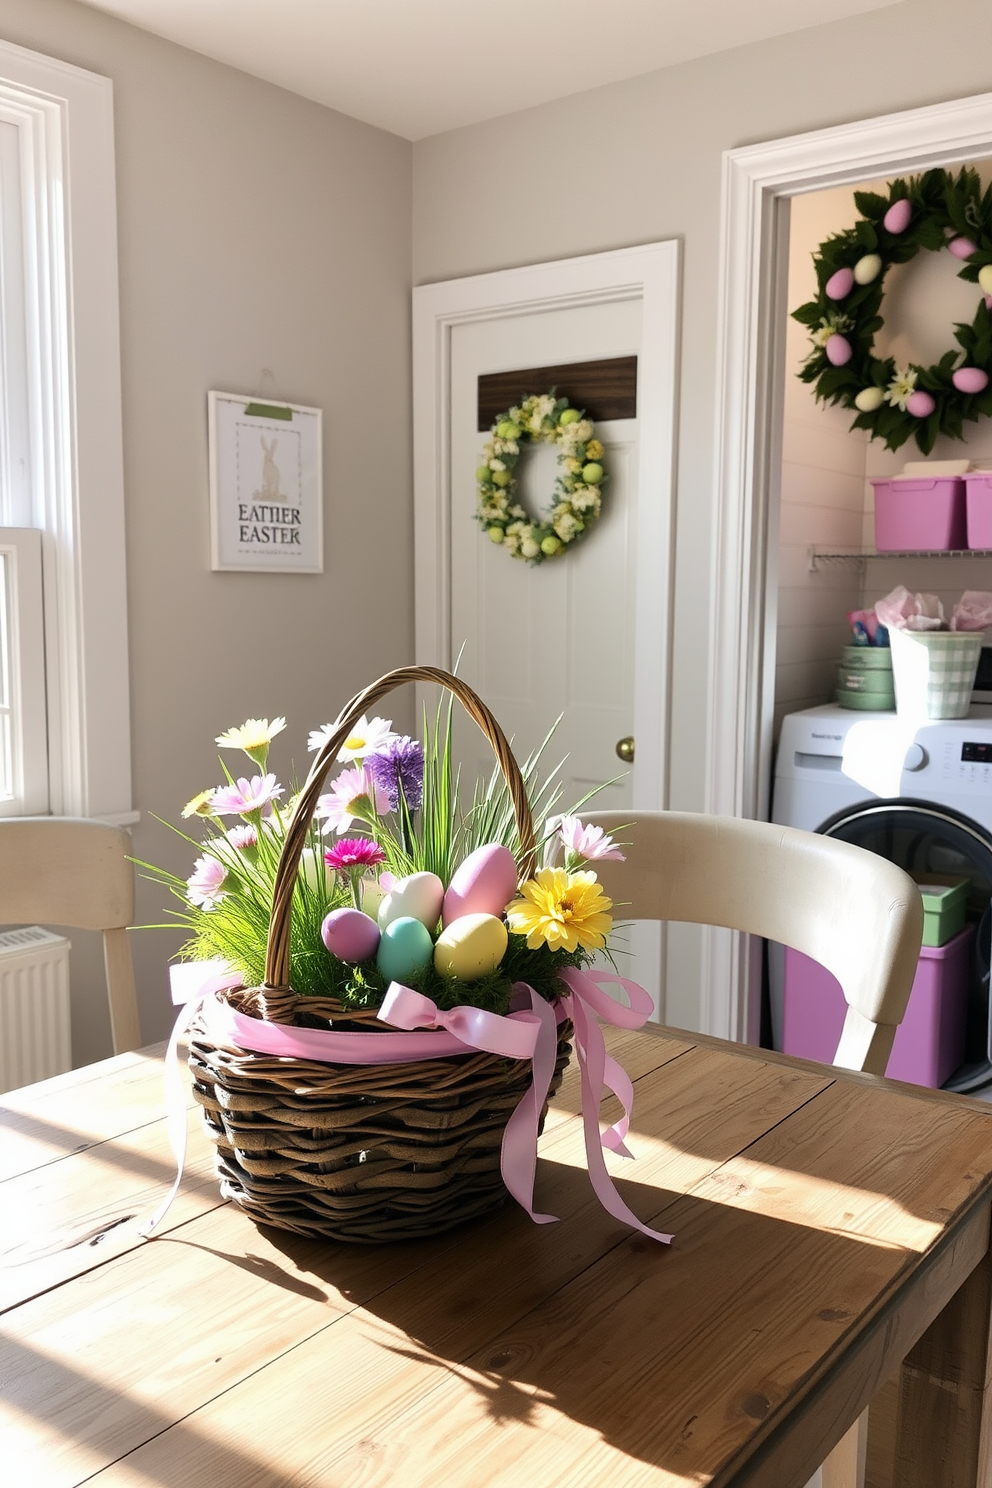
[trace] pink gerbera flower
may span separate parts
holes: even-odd
[[[343,833],[349,828],[354,820],[387,814],[390,808],[387,792],[376,786],[364,766],[344,771],[332,784],[330,792],[320,797],[315,813],[316,817],[325,821],[323,829],[324,835],[333,830]]]
[[[224,897],[222,886],[227,876],[227,871],[219,861],[212,857],[200,857],[195,864],[193,873],[187,881],[187,896],[192,904],[204,910],[210,910]]]
[[[377,843],[368,838],[343,838],[324,853],[324,861],[327,867],[333,870],[343,872],[357,868],[363,869],[377,865],[385,861],[385,853]]]
[[[601,827],[591,824],[583,824],[576,816],[566,815],[557,820],[557,833],[566,849],[566,867],[574,867],[579,860],[587,862],[610,859],[624,861],[625,856]]]
[[[214,792],[211,802],[211,810],[218,815],[245,815],[270,809],[272,801],[283,794],[283,787],[276,784],[276,777],[273,773],[262,776],[254,776],[250,781],[242,776],[234,784],[219,788]]]

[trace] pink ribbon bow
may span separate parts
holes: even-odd
[[[674,1238],[645,1226],[622,1201],[605,1166],[604,1149],[630,1158],[625,1142],[633,1103],[633,1085],[623,1068],[607,1054],[597,1015],[617,1027],[640,1028],[653,1008],[649,995],[635,983],[610,973],[566,968],[559,975],[569,992],[554,1008],[523,982],[513,986],[513,1011],[506,1017],[467,1005],[443,1011],[424,995],[395,982],[389,987],[378,1016],[403,1032],[342,1033],[273,1023],[243,1015],[217,994],[240,985],[241,979],[221,961],[180,965],[171,969],[173,1002],[183,1004],[166,1053],[166,1084],[169,1134],[178,1172],[168,1196],[138,1233],[151,1237],[173,1201],[181,1182],[186,1150],[186,1114],[177,1047],[196,1013],[201,1012],[207,1035],[215,1041],[275,1056],[348,1064],[412,1062],[480,1050],[505,1057],[532,1060],[533,1079],[507,1122],[501,1150],[501,1172],[507,1189],[537,1224],[555,1222],[556,1216],[534,1212],[534,1190],[539,1122],[555,1069],[558,1022],[571,1017],[581,1081],[583,1125],[590,1181],[601,1203],[616,1219],[665,1244]],[[599,1133],[598,1104],[604,1087],[617,1095],[623,1107],[623,1116],[604,1133]],[[629,999],[626,1007],[601,990],[604,983],[618,983]]]

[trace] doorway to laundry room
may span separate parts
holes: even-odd
[[[825,832],[888,857],[918,877],[928,907],[953,896],[956,918],[929,918],[920,970],[888,1069],[894,1077],[992,1094],[992,1040],[988,990],[992,848],[992,708],[976,701],[963,719],[909,724],[897,714],[886,631],[877,631],[873,607],[901,586],[914,606],[951,617],[962,595],[992,590],[992,554],[980,522],[967,528],[968,493],[992,491],[992,417],[963,401],[963,438],[932,433],[933,397],[914,401],[912,365],[934,368],[952,348],[962,365],[969,360],[954,331],[988,319],[981,285],[961,276],[967,239],[888,266],[871,356],[894,373],[862,398],[870,417],[861,419],[849,393],[836,403],[829,401],[858,333],[857,312],[847,313],[858,287],[837,282],[825,298],[820,292],[833,241],[863,221],[873,199],[891,201],[919,172],[794,196],[789,203],[789,244],[782,344],[781,428],[777,520],[769,523],[770,606],[775,617],[770,812],[774,821]],[[795,954],[769,947],[762,1041],[808,1057],[831,1059],[844,1010],[842,994]],[[933,173],[952,194],[964,168],[983,194],[992,180],[992,160],[980,159]],[[791,312],[818,299],[827,315],[797,319]],[[822,348],[831,334],[841,341],[836,363]],[[908,514],[914,502],[925,530],[914,531]],[[904,428],[893,430],[897,412],[905,415]],[[868,271],[877,270],[864,243]]]

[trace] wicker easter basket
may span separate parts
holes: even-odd
[[[505,1124],[531,1082],[531,1062],[477,1052],[407,1063],[335,1064],[269,1055],[210,1041],[201,1018],[190,1028],[189,1063],[223,1193],[256,1221],[304,1234],[362,1243],[409,1239],[433,1234],[498,1207],[507,1196],[499,1167]],[[522,775],[499,723],[469,686],[445,671],[430,667],[407,667],[390,672],[355,697],[340,713],[334,732],[318,754],[289,825],[275,881],[263,987],[224,993],[237,1012],[271,1022],[311,1027],[332,1018],[335,1030],[386,1031],[373,1012],[347,1011],[332,999],[296,996],[289,986],[290,911],[294,884],[311,819],[326,778],[355,723],[396,687],[409,682],[436,682],[452,692],[489,740],[510,793],[521,845],[520,878],[530,877],[535,865],[534,827]],[[571,1024],[561,1023],[552,1093],[558,1088],[570,1051]]]

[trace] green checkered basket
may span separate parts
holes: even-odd
[[[892,627],[890,637],[897,714],[922,720],[966,717],[969,710],[984,632],[951,632],[947,631],[913,632]]]

